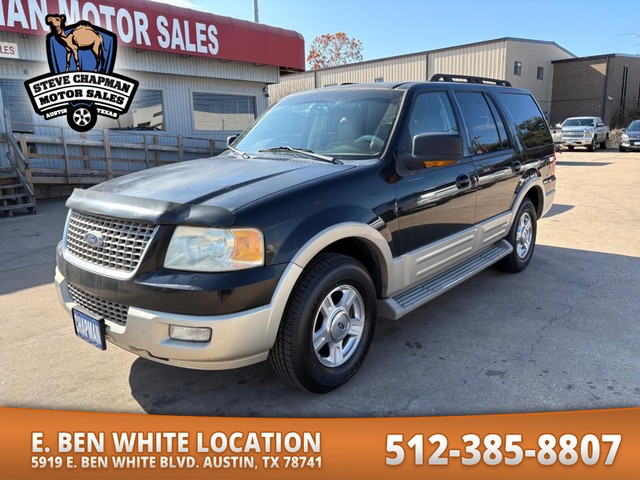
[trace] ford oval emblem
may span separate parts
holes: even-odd
[[[95,231],[93,231],[85,233],[84,238],[85,243],[92,247],[96,247],[100,246],[103,242],[104,238],[99,232]]]

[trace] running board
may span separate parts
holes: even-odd
[[[465,281],[477,273],[510,254],[514,248],[505,240],[501,240],[485,250],[473,256],[461,264],[451,268],[428,280],[392,297],[378,300],[378,315],[383,318],[395,320],[418,308],[434,298]]]

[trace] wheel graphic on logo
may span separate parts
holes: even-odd
[[[97,119],[95,108],[81,105],[69,109],[67,116],[68,124],[77,131],[84,132],[91,130],[95,126]]]

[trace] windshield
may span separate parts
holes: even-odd
[[[571,118],[573,119],[568,119],[563,123],[563,127],[567,126],[570,127],[574,126],[593,127],[594,125],[594,120],[591,118]]]
[[[246,131],[232,146],[251,155],[266,149],[277,149],[281,147],[304,150],[339,159],[357,159],[370,158],[381,153],[388,141],[399,110],[404,93],[402,90],[378,89],[338,89],[316,90],[303,94],[287,97],[268,110],[251,129]],[[283,153],[291,154],[291,150],[282,149]]]
[[[640,132],[640,120],[635,120],[637,121],[630,122],[632,123],[628,126],[627,131],[634,132]]]

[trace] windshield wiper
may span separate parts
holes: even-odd
[[[227,149],[228,149],[239,155],[243,158],[245,159],[249,159],[251,158],[247,153],[240,150],[236,148],[229,145],[228,144]]]
[[[316,153],[311,150],[307,149],[297,148],[285,145],[284,146],[274,147],[267,148],[259,150],[259,152],[279,152],[286,151],[303,155],[319,160],[329,163],[342,164],[342,162],[332,157],[327,156]]]

